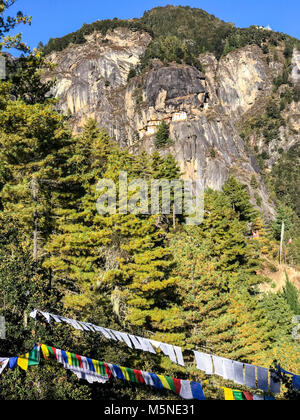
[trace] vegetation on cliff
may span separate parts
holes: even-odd
[[[72,43],[81,44],[86,42],[85,36],[97,31],[105,35],[108,30],[113,30],[118,27],[125,27],[135,31],[147,31],[153,39],[141,61],[141,66],[146,67],[154,57],[165,63],[176,61],[201,67],[198,58],[200,53],[211,52],[218,58],[236,49],[249,45],[258,45],[266,50],[271,46],[276,46],[284,41],[286,54],[290,54],[295,44],[299,45],[299,41],[287,35],[253,26],[249,28],[236,28],[234,24],[225,22],[208,13],[203,10],[189,7],[173,6],[155,8],[147,12],[140,19],[122,20],[117,19],[100,21],[90,24],[84,24],[82,28],[76,32],[67,35],[61,38],[51,39],[43,49],[45,54],[62,50]]]
[[[24,323],[24,314],[36,306],[106,326],[131,332],[191,348],[197,348],[250,363],[259,363],[268,367],[279,354],[285,367],[291,370],[297,369],[297,348],[291,337],[289,316],[276,326],[261,302],[258,286],[265,279],[258,275],[262,246],[272,247],[272,237],[263,241],[248,240],[257,215],[250,204],[247,192],[235,179],[230,179],[223,192],[208,191],[205,198],[206,208],[205,218],[202,226],[186,228],[179,218],[174,229],[172,222],[142,215],[99,215],[96,210],[97,192],[95,186],[100,177],[118,180],[119,169],[126,169],[130,177],[174,178],[179,175],[173,157],[162,158],[156,153],[151,157],[144,152],[134,156],[121,149],[90,121],[81,135],[73,137],[62,118],[49,104],[28,104],[10,99],[11,84],[1,82],[0,150],[1,156],[1,212],[1,260],[0,264],[1,312],[8,322],[8,340],[0,343],[0,354],[15,355],[32,346],[37,340],[86,354],[102,360],[171,374],[200,380],[203,376],[195,370],[186,371],[173,365],[163,356],[150,357],[103,343],[99,348],[97,336],[81,334],[75,336],[66,328],[53,328]],[[1,378],[0,398],[69,399],[106,399],[109,392],[117,398],[150,398],[150,392],[135,386],[129,389],[118,383],[94,387],[80,383],[50,364],[42,373],[36,367],[26,376],[21,371],[7,372]],[[34,223],[38,226],[37,250],[33,253]],[[155,392],[151,398],[169,397]],[[289,358],[289,348],[294,348],[293,357]],[[272,311],[278,311],[273,304]]]
[[[56,111],[54,105],[35,89],[41,84],[44,94],[49,89],[39,78],[39,60],[24,61],[10,81],[0,81],[0,313],[7,320],[7,340],[0,341],[0,355],[16,356],[27,351],[36,343],[43,342],[102,360],[149,371],[161,372],[184,379],[208,380],[205,391],[207,399],[215,397],[215,391],[211,391],[213,385],[225,385],[221,378],[210,379],[192,366],[192,352],[186,352],[187,370],[179,367],[160,354],[154,356],[105,342],[99,343],[99,336],[82,332],[75,333],[67,326],[50,326],[28,320],[28,312],[36,307],[112,328],[126,331],[183,346],[186,350],[197,349],[270,368],[275,358],[288,370],[297,372],[300,361],[300,348],[291,335],[291,317],[297,309],[298,295],[288,283],[283,294],[263,294],[258,287],[267,280],[259,274],[263,256],[271,257],[279,250],[275,228],[273,234],[266,232],[259,212],[252,207],[247,189],[232,176],[220,192],[208,190],[205,197],[205,216],[201,226],[186,226],[181,217],[139,214],[98,214],[96,204],[100,194],[96,187],[100,179],[112,179],[118,186],[120,170],[127,171],[129,179],[176,179],[181,175],[172,155],[162,157],[157,151],[151,155],[143,151],[134,155],[122,149],[90,119],[80,134],[72,134],[65,117]],[[88,385],[50,363],[32,369],[26,373],[19,370],[7,371],[1,376],[0,399],[69,399],[113,400],[174,398],[165,391],[150,390],[145,387],[114,382],[103,385]],[[168,128],[164,126],[158,139],[164,143],[168,136]],[[260,230],[260,238],[251,238],[254,230]]]

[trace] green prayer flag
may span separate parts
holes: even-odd
[[[78,367],[79,369],[80,365],[79,361],[74,353],[71,353],[72,366],[77,367]]]
[[[48,346],[46,346],[50,355],[51,356],[55,358],[56,358],[55,355],[54,351],[53,351],[52,347]]]
[[[99,365],[101,373],[102,376],[107,377],[107,373],[106,371],[104,362],[99,361]]]
[[[176,392],[176,390],[175,385],[173,379],[173,378],[166,376],[165,378],[170,386],[170,387],[175,394]]]
[[[29,353],[28,362],[28,366],[34,366],[39,365],[39,351],[37,346],[35,346],[33,350]]]
[[[243,393],[240,391],[233,391],[234,396],[235,400],[243,400]]]
[[[138,383],[138,381],[135,374],[133,369],[128,368],[126,369],[128,374],[130,378],[130,382],[137,383]]]

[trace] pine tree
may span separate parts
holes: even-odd
[[[239,214],[242,221],[247,221],[251,222],[257,217],[258,213],[254,209],[250,202],[250,196],[245,186],[239,183],[234,177],[230,177],[223,187],[224,194],[228,197],[234,210]]]
[[[295,315],[299,315],[300,313],[300,303],[299,292],[295,286],[293,285],[289,279],[287,273],[286,275],[286,284],[283,290],[283,295],[290,308]]]
[[[231,207],[232,200],[227,195],[212,191],[208,191],[205,197],[205,217],[202,224],[199,227],[200,231],[211,250],[211,256],[216,259],[219,268],[230,273],[236,271],[240,268],[247,268],[248,272],[252,275],[252,279],[255,283],[261,280],[255,276],[258,262],[256,252],[255,254],[253,243],[249,242],[247,237],[248,229],[248,223],[240,220],[240,212]]]
[[[188,319],[185,323],[185,332],[187,336],[187,343],[203,347],[222,356],[250,362],[261,355],[268,349],[269,337],[269,330],[264,326],[265,320],[255,295],[256,287],[264,280],[256,274],[259,261],[257,251],[253,245],[247,238],[247,222],[240,222],[240,213],[236,213],[231,206],[230,200],[222,193],[210,191],[205,195],[205,216],[202,224],[197,227],[190,228],[185,232],[177,232],[172,240],[176,263],[175,274],[179,277],[182,300],[181,306],[183,310],[182,317]]]
[[[285,232],[288,233],[291,231],[293,218],[293,214],[294,214],[291,208],[284,206],[280,206],[278,209],[277,213],[276,218],[272,225],[272,229],[274,237],[276,240],[280,240],[281,236],[282,228],[282,224],[284,221],[285,225]]]
[[[97,182],[104,175],[108,160],[108,155],[114,153],[114,145],[109,139],[106,133],[98,129],[95,122],[90,120],[87,123],[82,135],[77,138],[72,145],[64,172],[60,178],[59,206],[56,211],[57,220],[54,232],[46,246],[49,256],[44,263],[44,267],[52,269],[57,283],[73,293],[81,292],[82,296],[78,300],[77,306],[73,298],[73,307],[81,307],[89,303],[92,293],[99,280],[99,272],[102,260],[101,247],[109,241],[109,232],[101,230],[101,226],[94,220],[98,218],[96,207],[96,188]],[[66,300],[71,299],[72,295],[67,295]]]
[[[264,295],[260,303],[260,306],[263,310],[269,324],[269,328],[272,334],[272,340],[275,344],[285,339],[292,340],[292,333],[293,325],[291,321],[293,317],[293,313],[283,293],[279,292],[277,293],[273,293],[269,292]]]
[[[50,66],[43,57],[40,52],[35,51],[26,57],[22,56],[17,59],[7,63],[6,67],[8,79],[13,84],[12,94],[16,99],[20,99],[26,103],[31,105],[39,103],[41,104],[50,101],[50,90],[53,85],[53,81],[45,82],[41,80],[42,75],[46,68]]]
[[[180,286],[178,291],[181,298],[181,304],[182,312],[181,316],[184,321],[182,333],[185,339],[184,341],[187,347],[204,349],[207,352],[215,352],[221,355],[229,353],[233,336],[231,331],[233,323],[233,318],[228,314],[229,304],[229,297],[226,291],[226,286],[228,279],[226,273],[222,273],[217,267],[215,259],[211,258],[208,246],[204,243],[200,233],[190,229],[185,232],[180,232],[173,237],[172,244],[172,250],[174,254],[176,266],[174,270],[179,279]]]
[[[33,105],[27,105],[21,101],[11,101],[8,96],[11,84],[4,83],[2,89],[1,101],[3,105],[0,117],[0,150],[2,174],[3,179],[0,194],[0,199],[2,210],[2,217],[7,217],[22,227],[32,239],[35,232],[38,236],[42,247],[53,226],[52,210],[54,205],[59,175],[66,159],[67,149],[71,140],[70,133],[64,126],[63,117],[53,110],[53,106],[37,104]]]
[[[15,4],[16,0],[2,0],[0,3],[0,52],[4,49],[14,48],[24,52],[28,52],[29,48],[22,42],[22,34],[12,35],[11,32],[20,24],[27,24],[31,22],[31,18],[26,16],[20,11],[18,12],[16,16],[9,16],[9,8]]]
[[[266,359],[266,355],[272,348],[271,338],[273,333],[270,328],[267,321],[266,314],[260,306],[260,302],[258,296],[253,293],[249,293],[247,286],[245,286],[242,278],[243,274],[242,273],[240,279],[242,286],[231,292],[231,306],[229,312],[235,319],[235,324],[233,328],[234,337],[235,337],[232,343],[231,353],[234,360],[238,360],[249,363],[253,363],[268,367],[268,362]]]
[[[170,136],[170,132],[169,125],[163,120],[159,126],[156,133],[155,140],[155,146],[158,150],[159,149],[166,147],[170,142],[171,144]]]
[[[119,187],[119,171],[127,171],[129,181],[137,176],[143,179],[146,170],[149,176],[153,175],[171,177],[177,170],[169,157],[158,169],[164,173],[158,174],[151,163],[151,158],[144,153],[140,156],[133,156],[111,144],[103,133],[95,132],[93,124],[89,123],[75,147],[75,152],[69,160],[69,174],[62,182],[69,186],[65,208],[58,211],[59,218],[56,232],[47,246],[50,257],[45,263],[45,267],[53,269],[57,281],[66,286],[72,292],[66,295],[65,302],[68,308],[83,310],[99,302],[111,308],[120,323],[128,322],[132,326],[147,328],[164,336],[168,331],[176,331],[176,327],[181,323],[174,299],[174,291],[177,279],[171,276],[172,257],[167,245],[166,233],[157,225],[157,220],[155,216],[129,214],[115,214],[99,215],[96,210],[97,195],[96,186],[98,180],[103,177],[114,181]]]

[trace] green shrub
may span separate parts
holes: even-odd
[[[213,146],[210,150],[210,156],[211,158],[215,158],[216,156],[216,152],[214,147]]]
[[[294,88],[292,97],[295,102],[300,102],[300,87],[299,85],[295,87]]]
[[[172,143],[172,141],[170,138],[170,132],[169,125],[163,120],[159,126],[155,137],[155,146],[158,150],[159,149],[166,147],[167,145]]]
[[[136,77],[137,73],[137,72],[135,68],[131,68],[128,74],[128,78],[127,79],[128,81],[132,78]]]
[[[254,197],[255,197],[256,203],[258,207],[261,207],[262,205],[262,199],[258,193],[256,193]]]
[[[255,175],[252,175],[250,184],[253,189],[258,189],[259,185],[257,179]]]

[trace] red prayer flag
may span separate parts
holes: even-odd
[[[176,394],[180,395],[181,387],[181,381],[182,380],[178,379],[173,378],[173,380],[175,388]]]
[[[141,371],[139,370],[135,370],[134,368],[134,371],[136,378],[138,382],[138,383],[143,384],[145,384],[145,381]]]
[[[82,360],[80,355],[77,355],[75,354],[76,357],[79,362],[80,368],[83,368],[83,365]]]
[[[107,364],[105,363],[104,362],[105,369],[107,374],[110,380],[112,374],[111,370]]]
[[[251,393],[243,391],[244,397],[245,395],[246,400],[253,400],[253,395]]]

